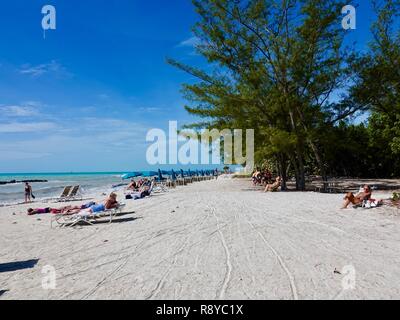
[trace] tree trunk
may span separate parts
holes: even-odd
[[[293,131],[295,132],[298,138],[298,141],[296,149],[296,159],[294,159],[293,164],[297,164],[296,186],[297,191],[304,191],[305,189],[305,171],[304,166],[302,149],[300,144],[301,135],[300,135],[297,127],[296,124],[293,112],[289,106],[289,114]],[[301,140],[302,144],[305,140]]]
[[[299,184],[299,191],[304,191],[306,190],[305,181],[305,171],[303,159],[301,154],[297,156],[298,164],[298,170],[299,178],[298,176],[299,181],[298,186]]]
[[[320,169],[321,175],[324,182],[327,182],[328,180],[324,164],[319,153],[319,151],[315,144],[310,140],[312,139],[308,139],[308,142],[314,154],[318,165]]]
[[[298,192],[301,188],[300,181],[301,180],[299,167],[298,162],[295,155],[292,155],[290,158],[292,164],[294,169],[295,175],[296,189]]]
[[[279,157],[279,166],[280,172],[279,174],[282,179],[282,184],[281,189],[282,191],[286,191],[287,189],[287,166],[288,168],[286,156],[282,154]]]
[[[309,131],[303,114],[297,105],[296,110],[299,115],[303,128],[307,136],[307,142],[310,146],[315,156],[318,165],[320,169],[321,175],[324,182],[327,182],[328,180],[324,164],[320,155],[319,151],[317,147],[312,140],[309,135]],[[326,184],[323,185],[326,186]]]

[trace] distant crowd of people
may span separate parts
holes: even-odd
[[[151,195],[151,193],[156,183],[156,179],[154,177],[152,180],[148,179],[144,178],[146,179],[141,179],[137,181],[136,182],[133,178],[127,188],[127,190],[126,199],[133,199],[135,200],[142,199]]]
[[[377,200],[372,198],[372,188],[368,185],[366,185],[360,189],[358,193],[354,194],[355,193],[350,192],[345,195],[343,204],[342,209],[347,209],[351,204],[354,208],[361,207],[368,208],[372,208],[380,206],[383,204],[383,200]],[[277,192],[282,185],[282,178],[279,176],[273,180],[273,174],[268,170],[264,170],[256,169],[252,175],[252,182],[254,186],[261,186],[265,187],[264,192]]]

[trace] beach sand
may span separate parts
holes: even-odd
[[[143,200],[127,202],[126,212],[136,212],[118,217],[113,224],[99,223],[93,226],[81,226],[74,228],[50,228],[51,215],[28,217],[26,213],[27,205],[0,207],[0,299],[400,299],[400,213],[398,209],[386,207],[368,210],[360,209],[340,210],[343,195],[292,192],[266,194],[252,189],[250,181],[221,178],[219,180],[200,182]],[[47,265],[53,267],[56,273],[56,289],[48,290],[41,288]],[[16,271],[5,270],[4,264],[34,260],[39,260],[32,268],[23,269],[23,262]],[[50,206],[47,204],[35,204],[36,208]]]

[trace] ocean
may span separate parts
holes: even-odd
[[[121,178],[122,172],[109,172],[105,173],[101,172],[97,172],[93,173],[34,173],[12,174],[0,174],[0,181],[8,181],[15,180],[19,181],[24,180],[47,180],[48,182],[31,183],[33,193],[37,200],[55,198],[61,194],[65,186],[80,185],[84,194],[107,193],[111,191],[113,186],[124,183]],[[0,205],[5,205],[9,204],[20,203],[24,201],[24,183],[17,183],[13,184],[0,185]]]

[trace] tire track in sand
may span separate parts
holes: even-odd
[[[220,228],[218,216],[215,213],[215,208],[213,207],[211,208],[209,207],[217,222],[217,229],[220,236],[220,239],[225,251],[226,259],[226,270],[223,283],[219,292],[218,297],[220,300],[224,299],[225,294],[229,283],[231,278],[232,270],[231,258],[229,249],[226,242],[225,238]]]
[[[146,300],[154,299],[160,292],[167,278],[176,264],[177,258],[180,253],[183,252],[188,245],[188,243],[194,233],[198,232],[207,220],[209,216],[209,213],[207,213],[207,217],[205,219],[200,215],[195,224],[196,225],[198,226],[195,230],[189,233],[186,237],[181,246],[173,255],[173,261],[161,278],[160,278],[155,287],[145,299]]]
[[[261,232],[249,221],[246,222],[252,227],[252,229],[256,232],[257,232],[260,237],[267,246],[275,256],[277,259],[282,268],[285,272],[286,273],[290,283],[290,285],[292,296],[294,300],[299,300],[298,295],[294,277],[293,275],[286,265],[283,259],[274,247],[269,243]]]

